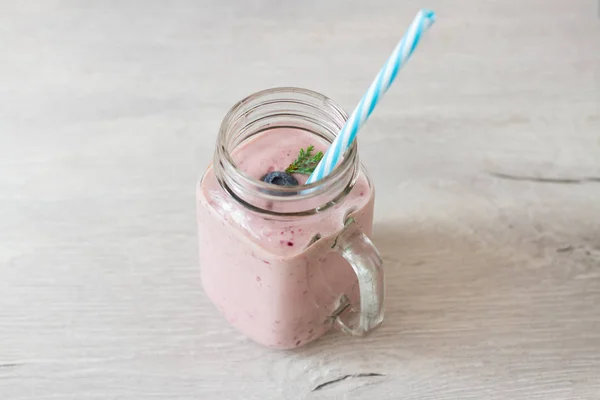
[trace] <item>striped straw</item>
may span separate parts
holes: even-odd
[[[399,70],[410,57],[420,40],[422,35],[435,21],[435,12],[428,10],[420,10],[402,39],[378,74],[342,129],[325,154],[322,159],[308,179],[306,183],[309,184],[319,180],[328,175],[335,167],[356,136],[359,130],[364,124],[381,98],[392,84],[396,77]]]

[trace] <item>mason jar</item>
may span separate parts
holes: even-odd
[[[384,279],[381,256],[369,238],[372,232],[374,201],[374,187],[365,169],[359,162],[356,141],[347,151],[332,173],[319,181],[305,186],[306,177],[298,176],[298,186],[279,186],[263,182],[261,177],[295,159],[299,149],[309,145],[324,152],[347,120],[347,114],[330,99],[319,93],[300,88],[274,88],[253,94],[234,105],[225,117],[219,130],[213,161],[197,184],[197,217],[199,237],[199,257],[203,287],[207,295],[231,324],[254,341],[273,348],[291,349],[317,339],[332,327],[353,335],[364,335],[383,321]]]

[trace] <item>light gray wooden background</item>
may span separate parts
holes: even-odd
[[[0,396],[1,400],[194,399],[600,399],[600,20],[596,0],[274,1],[116,1],[0,1]],[[364,340],[333,334],[297,351],[273,351],[257,346],[229,327],[207,300],[199,286],[194,201],[195,182],[211,159],[215,137],[222,117],[234,102],[259,89],[290,84],[321,91],[351,110],[420,7],[434,8],[440,17],[361,135],[361,155],[378,188],[375,241],[385,257],[388,293],[386,323]]]

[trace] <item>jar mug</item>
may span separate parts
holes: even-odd
[[[290,349],[303,345],[323,335],[333,326],[348,334],[363,335],[377,327],[383,320],[384,280],[381,256],[369,238],[373,223],[374,189],[365,169],[359,162],[356,140],[331,174],[313,184],[288,187],[270,185],[246,174],[237,165],[234,151],[254,136],[271,129],[292,128],[309,132],[315,139],[331,143],[347,119],[347,114],[331,100],[317,92],[296,88],[275,88],[256,93],[237,103],[224,118],[218,136],[213,161],[197,185],[197,208],[201,278],[206,294],[232,325],[255,341],[272,348]],[[310,237],[293,252],[274,252],[264,245],[266,240],[296,230]],[[324,220],[333,228],[318,232],[315,227],[322,226]]]

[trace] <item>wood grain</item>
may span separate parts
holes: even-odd
[[[400,399],[407,400],[476,399],[600,399],[600,22],[595,1],[532,0],[378,1],[135,1],[37,1],[0,1],[0,398],[14,400],[49,399]],[[289,352],[270,351],[255,345],[227,325],[203,294],[198,281],[194,184],[211,157],[218,125],[230,106],[245,95],[267,87],[290,85],[316,89],[352,109],[420,6],[435,9],[439,18],[361,135],[361,156],[377,186],[375,241],[387,262],[387,314],[383,327],[364,339],[333,333],[311,345]]]

